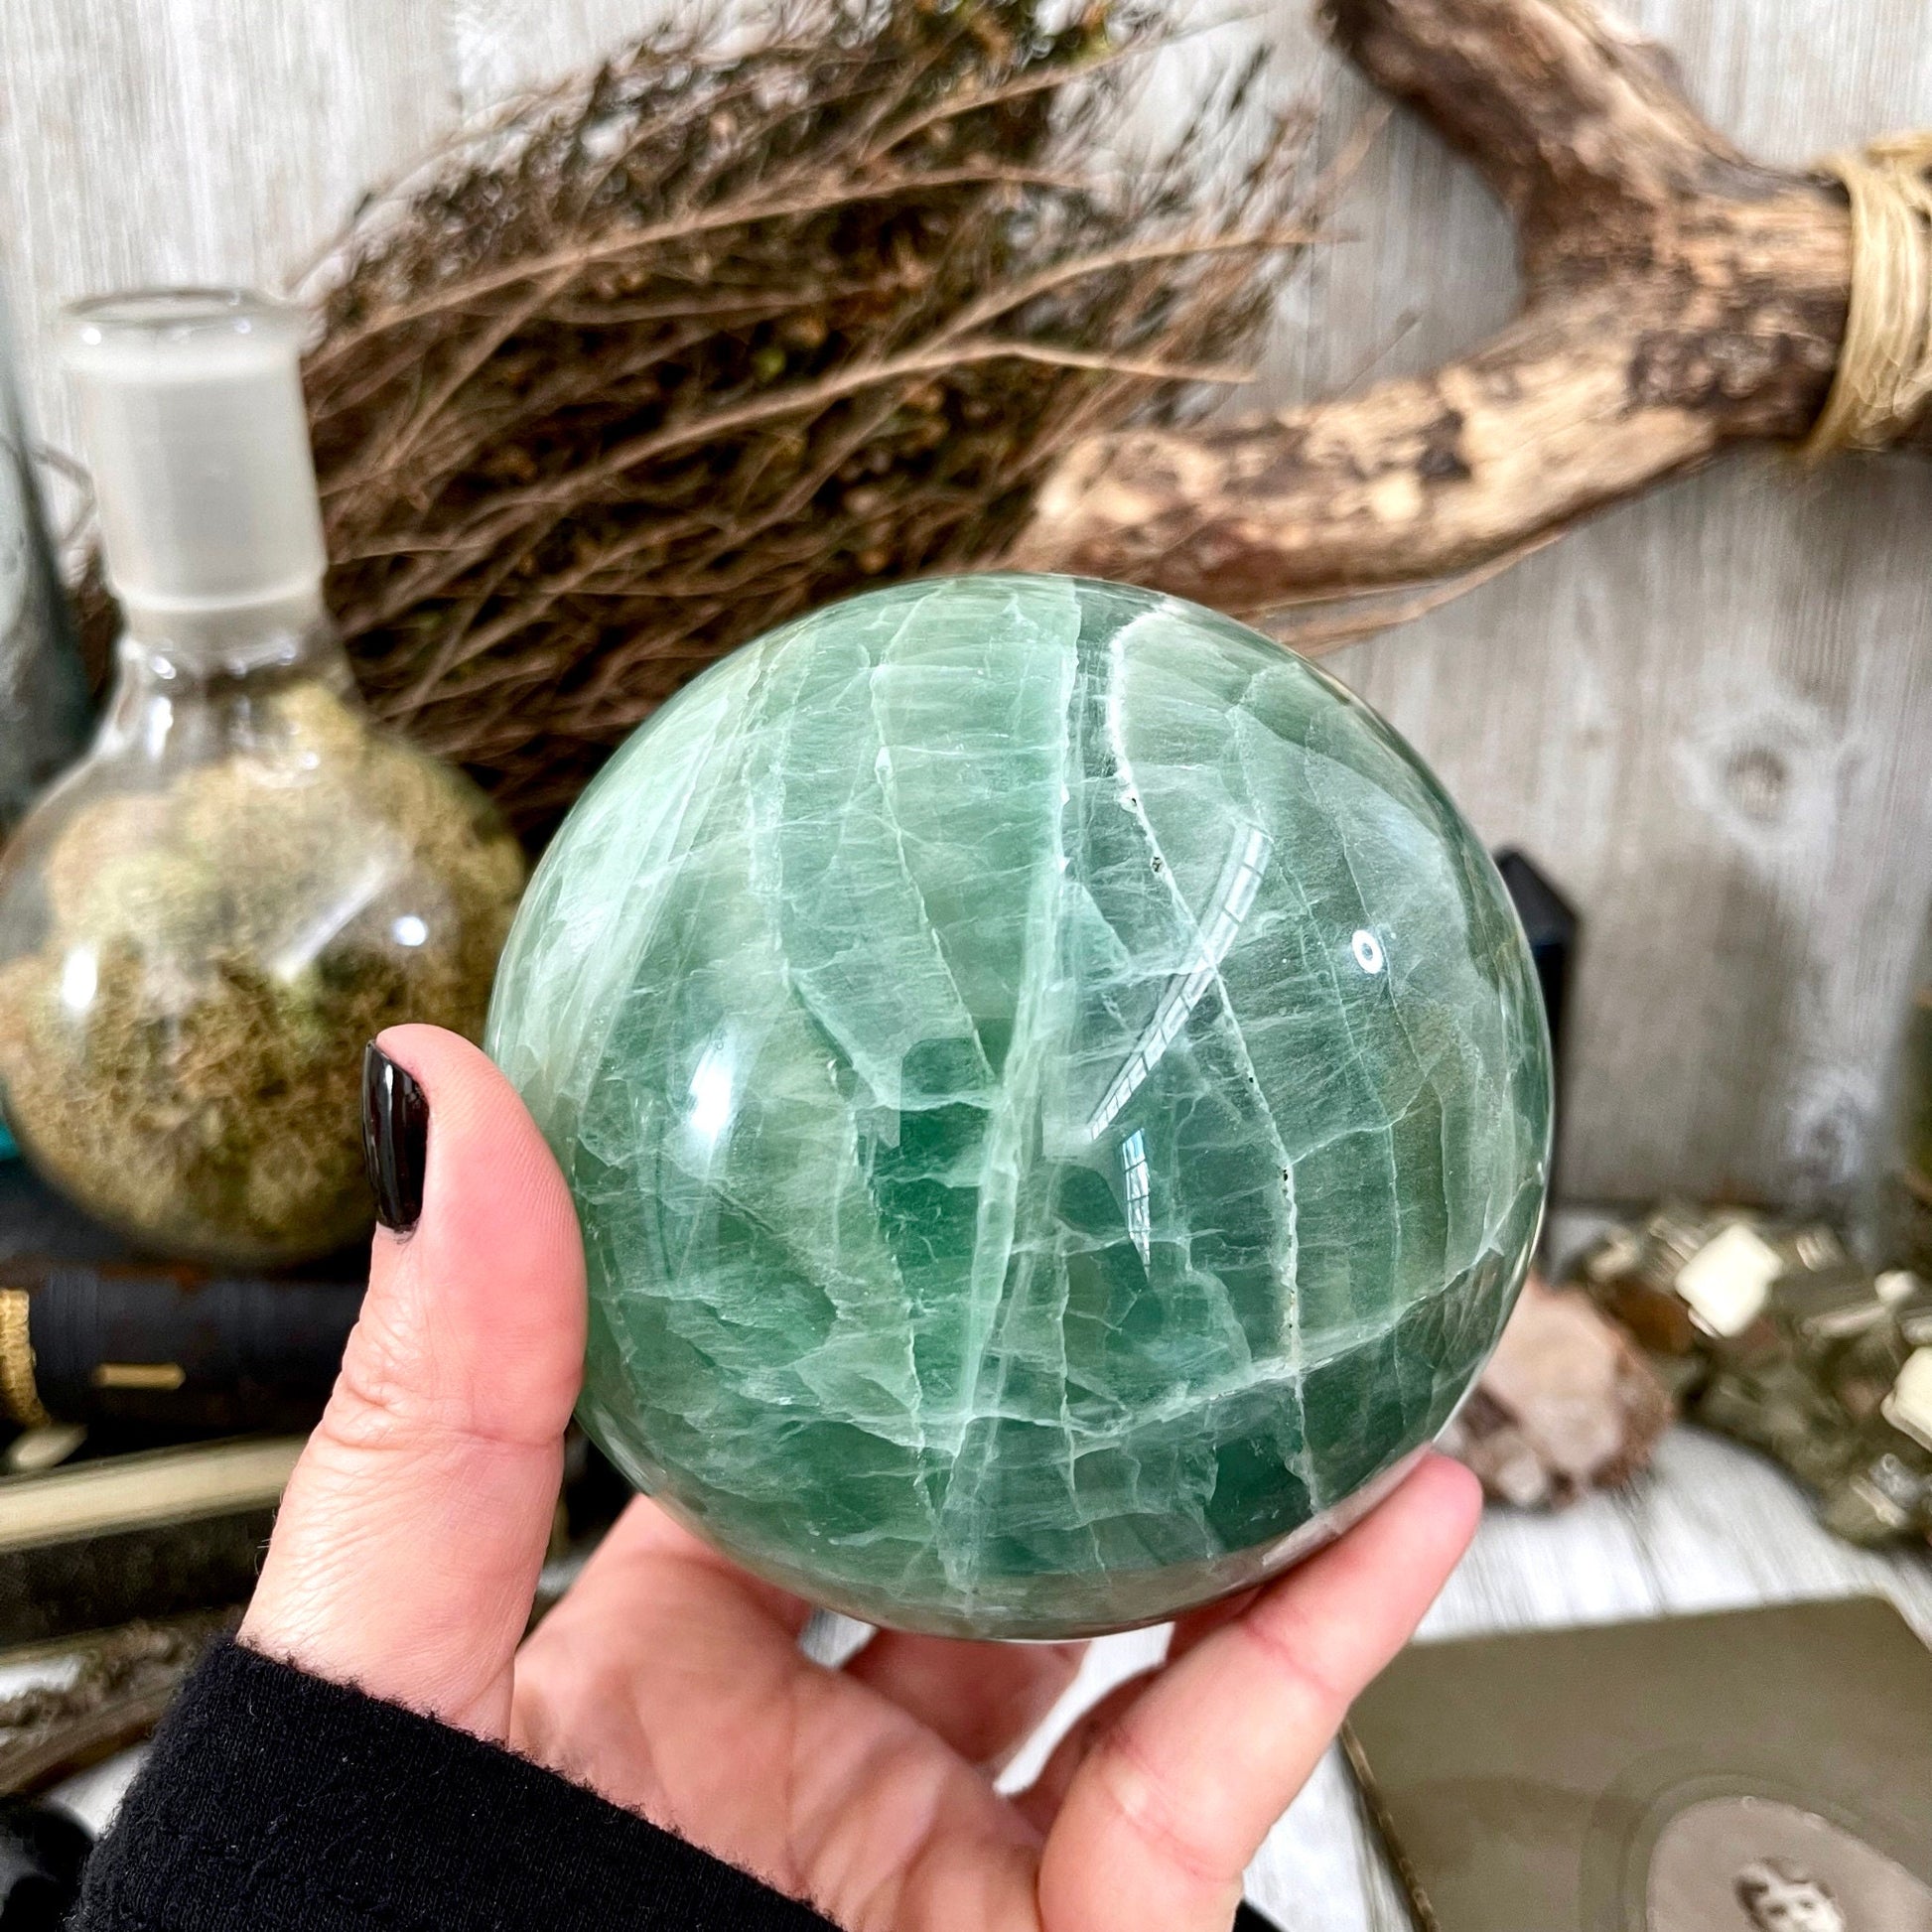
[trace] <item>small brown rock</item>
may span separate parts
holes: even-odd
[[[1554,1291],[1533,1275],[1476,1389],[1444,1438],[1444,1447],[1477,1472],[1490,1496],[1520,1505],[1567,1505],[1591,1488],[1619,1485],[1641,1469],[1674,1414],[1671,1396],[1632,1341],[1580,1291]]]

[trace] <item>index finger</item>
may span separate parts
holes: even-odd
[[[1153,1684],[1094,1745],[1069,1786],[1046,1846],[1039,1878],[1042,1921],[1058,1932],[1218,1932],[1239,1904],[1242,1873],[1272,1826],[1311,1773],[1355,1697],[1406,1641],[1468,1544],[1479,1509],[1480,1488],[1464,1468],[1433,1455],[1356,1528],[1265,1591],[1247,1611],[1204,1638]]]

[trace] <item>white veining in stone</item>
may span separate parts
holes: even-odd
[[[1539,1216],[1548,1133],[1548,1055],[1525,948],[1487,858],[1406,747],[1327,678],[1226,621],[1143,594],[1064,580],[985,578],[897,588],[804,621],[733,657],[660,713],[615,760],[552,846],[507,953],[489,1039],[564,1161],[585,1224],[594,1307],[586,1420],[623,1466],[726,1547],[769,1575],[861,1614],[932,1628],[1030,1634],[1144,1619],[1254,1580],[1442,1424],[1500,1328]]]

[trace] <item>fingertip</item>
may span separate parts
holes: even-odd
[[[576,1393],[587,1319],[582,1247],[570,1193],[550,1150],[515,1090],[482,1050],[459,1035],[413,1023],[384,1030],[374,1042],[419,1084],[427,1101],[428,1130],[420,1216],[406,1235],[379,1228],[372,1248],[369,1315],[392,1306],[424,1343],[423,1376],[440,1381],[460,1400],[495,1412],[464,1418],[466,1426],[514,1435],[561,1434]]]
[[[1224,1901],[1275,1820],[1306,1781],[1354,1698],[1408,1639],[1467,1546],[1480,1506],[1480,1487],[1460,1464],[1428,1450],[1385,1498],[1346,1533],[1254,1594],[1229,1618],[1214,1610],[1181,1624],[1179,1653],[1096,1744],[1083,1739],[1069,1756],[1083,1752],[1049,1834],[1041,1883],[1051,1894],[1054,1922],[1070,1927],[1147,1928],[1226,1923]],[[1049,1786],[1035,1815],[1047,1816],[1058,1793]]]
[[[561,1260],[580,1280],[582,1271],[575,1213],[566,1182],[545,1140],[515,1089],[480,1047],[458,1035],[428,1025],[412,1024],[383,1030],[374,1043],[419,1083],[428,1101],[428,1156],[420,1233],[434,1244],[460,1245],[468,1257],[490,1259],[489,1237],[507,1238],[520,1256],[539,1250],[546,1259]]]
[[[1466,1552],[1476,1530],[1482,1503],[1480,1484],[1464,1466],[1433,1449],[1425,1451],[1393,1490],[1335,1542],[1269,1587],[1262,1601],[1278,1594],[1292,1595],[1317,1578],[1358,1576],[1365,1571],[1384,1574],[1390,1586],[1389,1602],[1403,1601],[1418,1618]]]
[[[1419,1506],[1426,1506],[1458,1550],[1466,1547],[1476,1532],[1484,1502],[1480,1481],[1467,1466],[1445,1453],[1429,1449],[1403,1486],[1405,1491],[1415,1484]]]

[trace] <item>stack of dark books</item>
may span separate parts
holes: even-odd
[[[253,1584],[283,1486],[328,1394],[361,1300],[366,1253],[349,1254],[286,1277],[251,1278],[145,1259],[59,1200],[18,1160],[0,1162],[0,1918],[38,1887],[56,1901],[85,1844],[78,1825],[27,1802],[146,1734],[207,1645],[233,1623]]]

